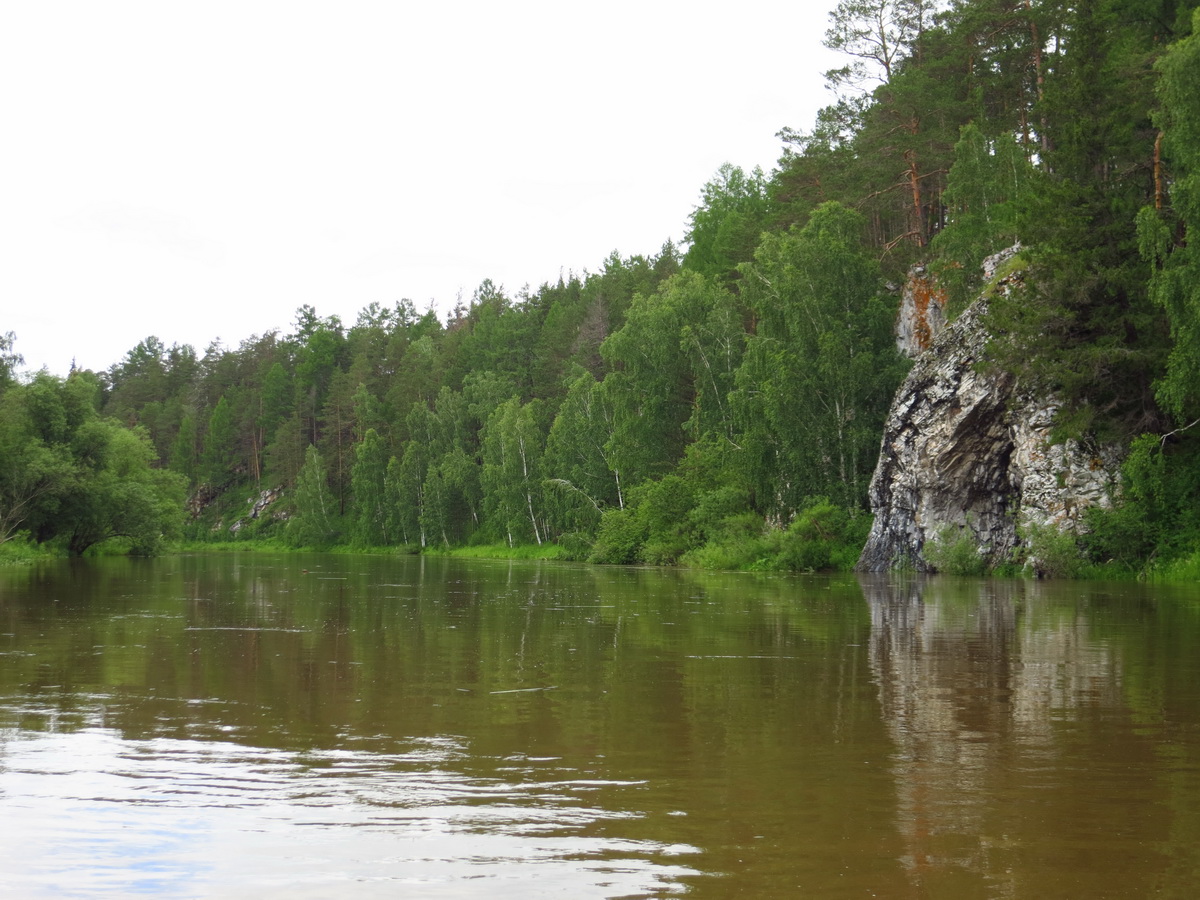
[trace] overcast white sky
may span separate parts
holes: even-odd
[[[510,292],[557,279],[560,271],[597,270],[610,252],[651,254],[681,234],[702,187],[723,162],[772,170],[781,152],[776,132],[785,125],[806,129],[828,97],[820,74],[836,62],[819,44],[834,0],[613,0],[600,4],[514,0],[507,2],[172,0],[40,0],[5,4],[0,26],[0,333],[14,330],[28,369],[108,368],[147,335],[203,350],[215,338],[230,346],[271,329],[288,330],[301,303],[352,324],[359,308],[405,298],[443,313],[489,277]]]

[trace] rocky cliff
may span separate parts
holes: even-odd
[[[1021,288],[1021,272],[992,281],[986,293],[954,321],[929,338],[907,344],[921,353],[895,398],[885,426],[879,461],[870,486],[870,502],[876,519],[858,564],[859,571],[879,572],[898,567],[933,572],[925,553],[928,542],[969,539],[989,564],[1005,561],[1021,541],[1018,524],[1079,530],[1086,507],[1111,504],[1119,458],[1117,447],[1089,449],[1074,441],[1051,443],[1050,434],[1057,405],[1053,399],[1023,391],[1010,375],[980,366],[986,357],[988,296]],[[898,334],[915,333],[925,337],[928,315],[916,329],[903,327],[903,314]],[[1002,258],[989,260],[988,275],[993,277]],[[914,310],[927,312],[929,304],[916,303]],[[928,284],[917,288],[928,297]]]

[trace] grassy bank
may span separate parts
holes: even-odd
[[[46,544],[39,545],[30,541],[22,534],[1,544],[0,545],[0,567],[9,567],[29,565],[39,560],[57,558],[66,554]]]
[[[502,542],[494,544],[472,545],[450,548],[427,548],[421,553],[431,556],[459,558],[488,559],[540,560],[563,560],[568,558],[567,552],[559,545],[550,543],[510,546],[506,543]]]
[[[683,568],[716,571],[849,572],[858,558],[861,522],[839,534],[836,530],[813,529],[813,522],[802,520],[788,529],[764,533],[749,530],[738,539],[730,535],[683,555],[673,565]],[[1200,550],[1168,560],[1158,559],[1143,567],[1112,560],[1101,565],[1087,560],[1068,536],[1056,536],[1056,540],[1040,542],[1040,572],[1018,559],[989,571],[975,552],[968,554],[953,545],[930,548],[942,573],[961,576],[1017,578],[1045,577],[1078,580],[1142,580],[1168,584],[1194,584],[1200,582]],[[582,561],[587,557],[556,543],[509,545],[504,542],[454,547],[379,546],[365,547],[340,544],[323,547],[299,547],[276,538],[207,541],[190,539],[169,544],[165,553],[276,553],[327,552],[336,554],[389,556],[422,555],[444,558],[499,560],[539,560]],[[68,556],[64,547],[56,543],[38,544],[21,534],[0,545],[0,567],[17,567]],[[124,555],[129,549],[127,540],[113,539],[90,549],[86,556]],[[588,561],[601,564],[648,564],[638,557],[619,561],[593,558]]]

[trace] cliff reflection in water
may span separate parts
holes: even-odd
[[[901,861],[918,893],[994,896],[1113,896],[1113,885],[1156,884],[1169,895],[1195,884],[1194,816],[1176,816],[1171,767],[1163,768],[1163,723],[1129,708],[1121,640],[1096,633],[1101,598],[1084,596],[1080,588],[1034,582],[989,582],[915,578],[897,581],[862,579],[871,614],[871,666],[878,685],[881,712],[895,747],[891,763],[897,797],[896,822],[905,850]],[[1173,881],[1172,872],[1185,874],[1186,882]]]

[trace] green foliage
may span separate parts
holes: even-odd
[[[770,540],[766,535],[762,517],[752,511],[725,517],[718,528],[711,531],[708,539],[705,543],[690,550],[681,557],[680,564],[694,568],[717,570],[747,570],[764,567],[761,562],[767,557]]]
[[[1152,302],[1147,270],[1138,255],[1139,237],[1135,220],[1166,183],[1158,166],[1157,133],[1148,113],[1153,107],[1154,60],[1167,47],[1174,15],[1123,4],[1095,1],[1061,7],[1061,24],[1072,35],[1047,78],[1038,116],[1046,123],[1034,187],[1021,224],[1022,235],[1034,247],[1026,292],[992,305],[995,328],[1008,336],[993,347],[1002,365],[1015,372],[1025,383],[1055,389],[1066,401],[1065,410],[1089,408],[1098,412],[1097,427],[1120,438],[1162,426],[1162,415],[1154,400],[1154,383],[1159,380],[1171,347],[1161,306]]]
[[[833,202],[818,209],[804,228],[764,237],[753,265],[746,267],[745,295],[760,318],[757,332],[748,342],[745,358],[736,375],[737,389],[732,400],[760,508],[781,519],[789,519],[806,497],[825,494],[847,508],[861,506],[875,461],[883,418],[904,370],[892,337],[893,307],[882,299],[878,267],[863,245],[863,220],[858,214]]]
[[[922,549],[923,558],[939,573],[960,576],[981,576],[986,574],[988,566],[986,557],[981,553],[978,541],[969,527],[956,527],[952,525],[945,525],[934,537],[932,541],[927,541]]]
[[[323,321],[314,321],[315,312],[306,307],[299,325],[303,341],[296,355],[296,391],[299,402],[297,410],[304,418],[306,438],[312,444],[319,440],[319,415],[324,405],[335,374],[338,370],[344,347],[344,335],[340,321],[335,316]]]
[[[728,282],[736,276],[739,264],[750,260],[766,221],[769,205],[767,182],[762,170],[757,167],[748,174],[738,167],[726,162],[703,190],[700,204],[692,212],[686,237],[689,247],[683,261],[685,268],[721,282]]]
[[[1078,577],[1084,572],[1086,561],[1081,551],[1079,539],[1072,532],[1061,530],[1051,523],[1043,524],[1027,522],[1017,528],[1023,544],[1023,558],[1025,570],[1041,578],[1071,578]]]
[[[189,412],[183,415],[176,436],[171,445],[168,460],[171,469],[186,477],[190,482],[197,477],[199,461],[198,446],[199,441],[195,416]]]
[[[1047,243],[1028,253],[1030,264],[1020,289],[994,296],[988,310],[994,339],[990,344],[991,365],[1015,374],[1022,383],[1063,398],[1061,421],[1075,420],[1072,437],[1092,433],[1104,440],[1123,439],[1134,433],[1159,426],[1163,418],[1154,403],[1152,386],[1162,369],[1165,347],[1161,318],[1149,303],[1144,284],[1125,264],[1133,255],[1129,234],[1114,238],[1110,247],[1125,246],[1119,254],[1121,261],[1097,259],[1108,252],[1058,249]]]
[[[317,448],[311,444],[307,449],[305,462],[298,475],[292,497],[293,513],[287,524],[285,536],[289,544],[294,547],[324,548],[329,546],[336,536],[338,521],[335,498],[329,488],[324,463]]]
[[[1160,111],[1157,119],[1163,131],[1163,145],[1172,174],[1170,209],[1142,208],[1137,219],[1140,255],[1152,265],[1150,294],[1167,315],[1172,341],[1166,369],[1155,388],[1159,401],[1179,422],[1190,420],[1200,413],[1200,10],[1195,11],[1193,34],[1174,43],[1158,63]]]
[[[636,512],[645,529],[645,537],[637,555],[640,561],[654,565],[673,565],[685,551],[695,544],[695,538],[691,525],[691,515],[696,501],[692,487],[685,479],[675,475],[669,475],[657,481],[645,484],[637,494]]]
[[[620,474],[626,485],[665,474],[682,454],[687,437],[683,427],[691,412],[692,372],[682,336],[684,327],[697,314],[703,302],[705,280],[687,271],[669,280],[654,294],[635,296],[623,327],[610,336],[601,347],[601,355],[611,370],[603,382],[612,413],[611,432],[605,444],[609,467]]]
[[[1184,556],[1175,559],[1156,562],[1145,572],[1146,576],[1155,581],[1190,583],[1200,582],[1200,548]]]
[[[477,559],[526,560],[561,560],[568,561],[575,558],[564,548],[558,545],[546,543],[538,544],[524,544],[511,546],[506,542],[492,544],[471,544],[447,549],[441,548],[430,551],[431,555]]]
[[[687,514],[687,524],[697,542],[724,541],[727,537],[742,535],[746,521],[756,522],[753,530],[761,531],[762,518],[751,511],[750,495],[747,489],[734,485],[724,485],[705,491],[697,491],[694,504]]]
[[[572,380],[547,437],[543,469],[549,477],[546,486],[547,515],[553,531],[559,534],[594,530],[604,506],[624,506],[619,470],[613,462],[611,438],[613,426],[613,415],[606,388],[588,373],[582,373]]]
[[[48,509],[55,510],[60,496],[68,489],[73,479],[75,467],[68,447],[62,443],[66,430],[52,422],[39,421],[35,392],[38,381],[24,388],[11,387],[0,396],[0,545]],[[45,436],[47,431],[60,439],[47,442]],[[62,414],[60,407],[50,412],[53,419]]]
[[[76,556],[105,541],[122,537],[129,552],[146,555],[157,552],[165,542],[179,535],[185,486],[180,475],[154,467],[156,452],[144,429],[130,429],[100,417],[95,409],[96,381],[80,373],[64,381],[42,372],[26,384],[9,386],[0,397],[0,544],[20,531],[27,531],[38,544],[55,543]]]
[[[686,565],[702,568],[789,572],[850,571],[856,562],[871,525],[871,517],[853,513],[825,498],[818,497],[803,504],[794,521],[785,529],[764,527],[762,518],[746,512],[727,516],[705,544],[685,554],[681,561]]]
[[[333,375],[322,411],[321,420],[322,428],[318,445],[326,462],[330,488],[336,500],[339,515],[344,515],[350,503],[350,485],[357,419],[356,414],[356,399],[358,395],[352,374],[343,370],[338,370]]]
[[[49,559],[55,557],[48,546],[37,544],[26,535],[0,542],[0,568],[26,566],[30,565],[40,560]]]
[[[293,484],[304,463],[306,450],[309,445],[303,421],[299,415],[293,414],[275,429],[274,438],[265,451],[267,477],[273,484]]]
[[[407,491],[407,473],[403,470],[401,461],[392,455],[387,464],[384,485],[384,508],[385,514],[384,531],[392,540],[404,545],[416,544],[416,530],[409,527],[412,523],[410,507],[405,506]]]
[[[293,388],[290,377],[280,362],[275,360],[266,372],[262,383],[257,425],[261,430],[264,445],[274,438],[276,429],[288,417],[292,404]]]
[[[233,479],[237,456],[235,444],[236,434],[232,408],[226,397],[222,395],[211,413],[205,438],[200,471],[203,479],[219,487],[225,485]]]
[[[942,198],[947,208],[947,224],[932,242],[939,285],[947,291],[952,309],[961,309],[977,294],[982,263],[987,256],[1016,243],[1020,237],[1018,214],[1028,204],[1034,175],[1033,168],[1014,139],[1006,134],[990,142],[973,122],[963,127],[954,150],[954,160]]]
[[[850,570],[856,561],[870,528],[871,517],[852,514],[843,506],[836,504],[825,498],[816,498],[803,506],[792,523],[782,533],[776,532],[770,542],[772,554],[759,561],[755,568],[804,572]]]
[[[1164,446],[1158,435],[1143,435],[1134,440],[1122,469],[1122,492],[1112,509],[1090,511],[1087,522],[1089,530],[1083,539],[1088,558],[1095,564],[1131,571],[1147,571],[1159,565],[1170,565],[1191,555],[1200,542],[1200,440],[1188,433]]]
[[[80,555],[88,548],[114,537],[124,537],[129,543],[129,552],[135,555],[152,555],[160,551],[165,543],[178,536],[184,490],[183,481],[177,474],[152,467],[155,452],[146,434],[132,432],[114,425],[106,425],[104,461],[95,469],[93,479],[63,500],[63,509],[72,525],[67,547],[73,555]]]
[[[14,346],[16,339],[15,333],[10,332],[0,333],[0,395],[6,388],[15,383],[17,368],[25,362],[22,355],[15,351]]]
[[[419,441],[409,441],[401,458],[392,457],[389,462],[385,484],[389,514],[387,519],[389,532],[398,535],[401,543],[425,547],[428,542],[421,523],[421,515],[424,503],[424,484],[429,462],[424,447]]]
[[[453,506],[453,513],[459,525],[454,535],[460,540],[468,537],[479,524],[484,498],[482,479],[482,467],[460,447],[456,447],[442,458],[439,467]]]
[[[912,54],[917,39],[931,23],[934,4],[926,0],[841,0],[829,15],[830,25],[823,41],[827,48],[846,54],[852,60],[847,66],[825,73],[832,87],[848,87],[862,89],[864,83],[891,81],[903,61]]]
[[[485,494],[484,511],[492,528],[512,546],[532,539],[538,544],[542,543],[541,458],[545,440],[541,431],[536,408],[531,404],[522,405],[517,398],[511,398],[499,406],[488,419],[484,431],[481,481]]]
[[[353,494],[356,499],[353,534],[356,545],[363,547],[381,546],[391,543],[387,520],[386,487],[388,460],[382,440],[373,428],[368,428],[357,449],[351,477]]]
[[[594,544],[588,561],[593,563],[610,564],[631,564],[638,561],[640,552],[648,533],[647,523],[632,509],[615,508],[607,510],[602,515]]]

